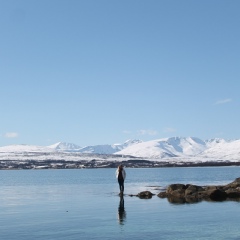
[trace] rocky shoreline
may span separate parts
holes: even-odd
[[[167,187],[165,191],[161,192],[157,195],[160,198],[167,198],[169,202],[178,204],[191,203],[195,203],[203,201],[224,201],[228,200],[233,201],[240,201],[240,178],[237,178],[232,182],[226,185],[221,185],[201,186],[189,184],[182,184],[178,183],[176,184],[172,184]],[[136,196],[142,199],[148,199],[153,198],[151,197],[155,195],[149,191],[144,191],[134,195],[128,195],[132,197]]]
[[[105,160],[107,161],[93,159],[91,160],[79,160],[72,161],[64,160],[54,160],[48,159],[50,160],[22,160],[24,161],[16,160],[0,160],[0,170],[4,170],[27,169],[69,169],[92,168],[117,168],[118,165],[121,164],[128,168],[150,168],[173,167],[198,167],[231,166],[240,166],[240,162],[236,161],[217,161],[195,162],[185,162],[177,161],[179,162],[161,161],[154,161],[138,159],[133,159],[121,161],[113,161]]]

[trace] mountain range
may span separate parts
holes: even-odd
[[[98,154],[118,156],[130,156],[138,158],[159,160],[169,158],[193,159],[196,158],[200,159],[237,161],[240,160],[240,140],[226,140],[218,138],[206,140],[202,140],[196,137],[172,137],[168,138],[165,138],[148,141],[134,140],[128,140],[122,144],[102,145],[98,145],[81,147],[75,144],[71,143],[59,142],[49,146],[19,145],[12,145],[0,147],[0,159],[5,159],[7,155],[9,160],[17,156],[36,155],[51,154],[55,156],[60,155],[63,159],[65,154],[73,154],[75,153],[79,155],[83,154],[94,155]]]

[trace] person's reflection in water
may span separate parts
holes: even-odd
[[[123,225],[125,221],[126,217],[126,213],[124,205],[124,199],[122,194],[120,197],[120,200],[118,210],[118,218],[119,224]]]

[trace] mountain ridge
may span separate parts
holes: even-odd
[[[3,155],[18,153],[19,154],[25,154],[29,152],[40,153],[54,153],[58,154],[65,153],[92,154],[105,154],[116,155],[131,156],[139,158],[150,159],[180,158],[206,158],[218,160],[240,160],[240,139],[234,140],[227,140],[220,138],[209,139],[204,141],[196,137],[171,137],[167,138],[163,138],[147,141],[143,141],[135,139],[130,139],[121,144],[113,144],[97,145],[81,147],[78,145],[72,143],[60,142],[47,146],[23,145],[24,144],[15,145],[11,145],[0,147],[0,154]]]

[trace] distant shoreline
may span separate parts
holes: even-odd
[[[123,164],[126,168],[153,168],[174,167],[212,167],[235,166],[240,166],[240,162],[238,161],[233,162],[227,161],[216,161],[194,162],[174,162],[172,163],[168,161],[162,161],[140,160],[108,161],[101,161],[92,159],[94,160],[67,161],[69,160],[26,160],[22,161],[16,160],[0,160],[0,170],[10,170],[33,169],[83,169],[106,168],[116,168],[119,164]]]

